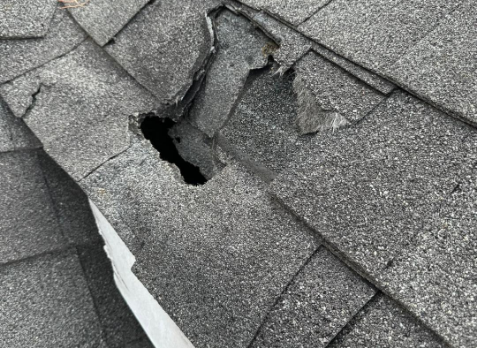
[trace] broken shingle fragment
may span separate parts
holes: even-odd
[[[427,1],[403,0],[391,0],[387,1],[377,0],[335,0],[298,27],[301,32],[332,50],[364,66],[372,71],[380,73],[383,68],[391,66],[395,62],[426,35],[445,15],[461,4],[463,0],[453,1],[441,0]]]
[[[0,92],[18,118],[24,116],[25,121],[42,143],[46,152],[77,181],[108,159],[127,148],[129,144],[128,117],[137,112],[148,112],[156,106],[156,99],[135,81],[96,44],[88,40],[71,53],[26,74],[0,87]]]
[[[275,347],[284,348],[307,347],[324,348],[341,330],[347,323],[375,294],[375,290],[327,250],[322,247],[296,277],[269,314],[252,347],[270,348]]]
[[[230,165],[203,186],[192,186],[182,183],[175,168],[160,160],[158,154],[147,141],[140,141],[132,146],[124,153],[109,161],[81,182],[92,200],[108,216],[119,216],[130,224],[136,236],[142,240],[142,247],[135,250],[134,254],[136,258],[135,273],[196,347],[243,347],[249,344],[268,310],[291,278],[316,248],[316,242],[304,227],[296,223],[292,217],[276,205],[265,193],[261,182],[239,167]]]
[[[43,174],[40,169],[36,151],[0,153],[0,185],[2,213],[0,215],[0,264],[21,259],[49,251],[64,247],[65,241],[57,221],[54,209]]]
[[[217,5],[219,1],[211,0],[202,1],[192,0],[182,1],[157,1],[144,8],[115,38],[113,42],[104,49],[142,85],[157,97],[161,103],[168,106],[178,103],[193,83],[196,73],[201,70],[212,52],[213,40],[211,25],[207,13]]]
[[[96,0],[89,1],[83,6],[69,9],[70,13],[79,24],[99,45],[103,46],[117,34],[149,1],[149,0]]]
[[[225,10],[219,14],[216,20],[216,27],[218,43],[218,50],[212,62],[201,91],[199,91],[190,111],[189,120],[211,138],[225,123],[228,119],[242,90],[250,70],[262,68],[268,64],[268,53],[264,51],[269,41],[267,37],[255,29],[249,20],[244,17]]]
[[[295,121],[297,113],[297,103],[296,96],[293,90],[293,74],[286,74],[281,77],[270,69],[249,77],[246,88],[229,121],[220,133],[221,137],[220,146],[236,158],[240,159],[245,162],[242,157],[245,156],[259,166],[263,166],[276,173],[288,167],[300,147],[307,143],[309,139],[300,137],[296,129]],[[224,147],[224,139],[229,145]]]
[[[470,123],[477,124],[477,15],[477,6],[475,1],[470,0],[447,17],[441,21],[438,27],[404,55],[400,60],[386,70],[386,74],[397,81],[400,85],[454,115]]]
[[[16,40],[0,40],[0,84],[8,81],[32,69],[40,66],[72,50],[86,38],[86,34],[81,29],[65,11],[58,10],[55,13],[51,22],[50,28],[46,36],[40,39],[30,39],[26,40],[22,39]],[[20,1],[12,0],[12,2],[24,3]]]
[[[323,58],[315,53],[309,53],[298,62],[296,66],[297,77],[294,83],[294,87],[297,94],[299,107],[298,112],[297,123],[301,134],[312,133],[319,130],[339,128],[353,122],[360,120],[386,97],[368,86],[346,72],[339,67]]]
[[[5,39],[17,39],[36,38],[45,36],[48,31],[52,17],[56,9],[57,0],[30,0],[26,1],[12,0],[3,0],[0,4],[0,40]]]
[[[14,348],[73,347],[82,347],[87,348],[106,347],[102,345],[101,330],[95,310],[81,267],[74,248],[60,253],[54,253],[8,265],[0,267],[0,327],[0,336],[4,347]]]
[[[329,348],[367,348],[371,347],[388,348],[407,348],[411,347],[428,348],[445,348],[449,347],[445,344],[434,334],[423,325],[419,323],[389,298],[381,294],[373,299],[364,310],[360,312],[329,346]]]

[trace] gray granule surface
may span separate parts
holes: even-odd
[[[71,53],[40,68],[32,71],[0,87],[0,92],[17,117],[27,113],[24,117],[27,124],[41,141],[46,152],[76,180],[80,179],[109,158],[124,150],[129,146],[128,117],[137,112],[149,112],[157,105],[154,97],[134,80],[119,66],[96,44],[88,40]]]
[[[58,10],[52,18],[49,31],[44,38],[36,39],[0,40],[0,84],[8,81],[32,69],[40,66],[72,50],[86,38],[86,34],[81,29],[68,14],[67,12]]]
[[[459,8],[442,21],[437,28],[423,39],[395,64],[386,69],[386,74],[403,86],[407,89],[445,110],[473,124],[477,124],[477,69],[477,5],[475,1],[465,1],[464,5]]]
[[[206,59],[211,53],[213,42],[206,16],[207,12],[217,6],[219,1],[211,0],[202,1],[190,0],[182,1],[158,1],[148,6],[135,17],[116,37],[112,44],[106,46],[105,50],[140,83],[156,96],[161,102],[167,105],[175,104],[193,83],[195,73],[204,63]]]
[[[0,333],[2,347],[17,348],[29,347],[34,348],[55,347],[74,348],[78,347],[87,348],[98,348],[101,343],[101,331],[98,320],[81,267],[76,254],[72,249],[61,253],[56,253],[0,267]]]
[[[458,6],[463,0],[454,1],[440,0],[431,1],[395,0],[384,1],[378,0],[335,0],[308,20],[299,26],[299,30],[309,37],[315,40],[334,51],[378,73],[384,67],[390,66],[395,62],[426,35],[444,16]]]
[[[99,45],[103,46],[119,32],[148,2],[148,0],[94,0],[87,3],[81,7],[68,9],[74,18],[80,25]]]
[[[24,121],[14,116],[0,97],[0,152],[29,149],[35,149],[41,147],[41,144],[24,122]]]
[[[3,0],[0,4],[0,40],[14,38],[18,39],[43,37],[48,31],[53,14],[57,7],[57,0],[31,0],[27,1],[11,0]]]
[[[55,214],[54,209],[43,174],[40,168],[36,151],[22,152],[14,152],[0,153],[0,185],[2,213],[0,215],[0,263],[10,262],[63,247],[65,242]]]
[[[40,166],[44,174],[49,191],[57,214],[60,227],[66,239],[70,244],[79,245],[89,243],[100,240],[99,232],[89,205],[88,198],[74,180],[48,156],[43,151],[39,155],[39,160]]]
[[[230,147],[237,153],[247,155],[251,160],[264,166],[270,170],[277,173],[287,167],[298,149],[309,141],[308,137],[299,137],[296,127],[297,102],[293,89],[293,75],[287,73],[282,77],[275,74],[275,70],[271,69],[250,77],[246,88],[240,101],[226,126],[222,129],[221,134],[227,141]]]
[[[328,347],[331,348],[367,348],[371,347],[388,348],[407,348],[411,347],[428,348],[449,348],[439,338],[398,306],[394,301],[387,297],[380,294],[375,297],[362,312],[359,313]]]
[[[464,184],[477,161],[475,130],[443,114],[402,92],[395,94],[357,125],[332,134],[322,134],[308,152],[299,154],[295,172],[282,173],[272,185],[272,190],[284,203],[305,220],[331,244],[363,271],[375,279],[391,293],[396,294],[408,309],[431,325],[438,333],[459,346],[463,342],[475,342],[475,321],[471,319],[476,311],[475,286],[471,279],[475,265],[470,253],[475,219],[472,213],[472,190],[468,189],[466,198],[454,204],[448,198],[459,183]],[[451,239],[445,244],[433,241],[435,234]],[[452,216],[462,216],[461,222],[453,222]],[[429,265],[432,259],[436,266]],[[462,296],[454,296],[460,292]]]
[[[194,102],[189,114],[190,121],[211,138],[227,121],[241,93],[250,70],[265,67],[268,62],[268,55],[263,51],[270,39],[254,28],[250,21],[243,17],[226,10],[221,12],[215,20],[215,25],[218,44],[217,50],[207,74],[205,81]]]
[[[142,247],[135,251],[136,260],[135,273],[196,347],[242,347],[248,345],[266,314],[288,282],[317,247],[317,243],[307,230],[269,199],[264,190],[263,184],[239,167],[230,165],[203,186],[198,187],[182,184],[177,169],[162,161],[147,142],[139,142],[122,154],[106,163],[81,182],[91,198],[107,216],[115,213],[127,222],[142,241]]]
[[[272,54],[276,62],[280,64],[280,72],[284,73],[311,48],[311,41],[296,31],[263,12],[260,12],[253,16],[253,21],[261,28],[276,40],[279,45],[279,49]]]
[[[265,10],[295,26],[303,22],[325,5],[331,1],[329,0],[242,0],[243,3],[257,9]]]
[[[279,302],[270,312],[265,323],[252,347],[257,348],[293,348],[306,347],[324,348],[361,309],[375,295],[375,290],[327,250],[322,247],[296,277],[281,297]]]
[[[300,89],[296,83],[294,88],[298,94],[298,98],[299,104],[310,104],[314,106],[310,108],[305,105],[301,105],[300,112],[298,116],[300,121],[304,118],[314,118],[318,119],[324,116],[319,114],[320,108],[323,113],[329,112],[338,114],[348,122],[355,122],[361,119],[382,101],[385,99],[385,96],[365,84],[338,66],[313,52],[311,52],[301,59],[297,64],[295,69],[300,83]],[[306,97],[300,98],[302,93],[308,94]]]

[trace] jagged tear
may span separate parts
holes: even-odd
[[[298,109],[296,123],[300,134],[309,134],[324,130],[335,130],[349,124],[349,121],[342,115],[336,111],[323,108],[316,96],[312,93],[306,85],[301,77],[297,75],[294,81],[293,85],[296,95],[297,93]]]
[[[156,150],[158,150],[160,154],[160,158],[177,166],[185,182],[192,185],[202,185],[208,181],[201,172],[199,167],[196,166],[183,159],[179,153],[173,140],[169,133],[175,122],[169,118],[160,118],[152,114],[147,114],[141,124],[141,130],[143,133],[145,138],[149,140]]]

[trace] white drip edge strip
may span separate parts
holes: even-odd
[[[154,346],[158,348],[195,348],[180,329],[148,291],[132,271],[132,267],[136,260],[134,256],[108,221],[91,200],[89,202],[97,224],[99,231],[105,242],[105,250],[113,266],[115,283],[123,297],[133,313],[136,317]]]

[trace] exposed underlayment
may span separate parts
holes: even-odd
[[[294,1],[268,0],[86,1],[69,10],[55,8],[54,1],[36,0],[23,7],[12,1],[0,5],[0,170],[0,191],[4,192],[0,230],[0,309],[0,341],[11,347],[140,347],[253,348],[296,347],[343,348],[386,347],[473,348],[477,346],[477,240],[476,194],[477,132],[475,127],[477,91],[476,8],[475,1],[353,0]],[[113,266],[115,284],[133,312],[128,311],[114,284],[86,199],[89,199]],[[150,337],[149,343],[133,314]]]

